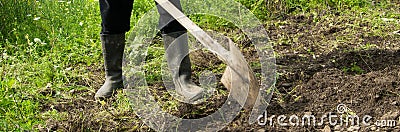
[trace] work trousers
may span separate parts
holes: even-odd
[[[101,25],[102,27],[101,34],[121,34],[126,32],[130,30],[130,23],[131,13],[133,8],[133,4],[134,0],[99,0],[102,21]],[[182,31],[186,31],[186,29],[179,23],[165,10],[156,3],[157,4],[157,8],[160,15],[159,24],[158,28],[160,29],[161,33],[165,34],[173,32]],[[180,0],[170,0],[170,2],[174,4],[176,7],[182,11],[182,6],[181,8]]]

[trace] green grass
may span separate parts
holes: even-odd
[[[97,68],[102,66],[101,46],[99,41],[100,23],[100,15],[97,1],[87,0],[62,1],[32,0],[10,0],[10,1],[0,1],[0,23],[2,23],[0,35],[0,48],[1,54],[0,67],[0,130],[11,131],[18,131],[36,129],[37,125],[44,123],[43,116],[40,109],[42,103],[49,103],[53,101],[57,98],[69,98],[65,93],[73,89],[85,89],[93,91],[94,88],[82,83],[89,79],[90,72],[89,67]],[[135,23],[141,15],[151,8],[154,3],[144,0],[135,2],[135,8],[140,9],[133,11],[132,23]],[[51,110],[51,115],[56,115],[61,114]]]
[[[39,106],[43,103],[49,102],[54,98],[63,98],[60,93],[85,86],[77,84],[79,76],[85,76],[87,66],[98,65],[101,57],[98,41],[98,34],[99,30],[98,26],[99,20],[95,2],[83,1],[71,1],[67,2],[26,0],[24,1],[11,0],[13,1],[1,2],[1,14],[7,14],[2,16],[1,21],[3,29],[1,31],[2,40],[0,42],[3,56],[1,62],[1,92],[2,96],[0,104],[1,108],[1,120],[0,129],[8,131],[13,131],[28,130],[33,129],[35,125],[42,123]],[[56,94],[38,94],[46,89],[49,89]]]
[[[0,51],[0,131],[19,131],[36,129],[44,124],[46,119],[51,118],[59,119],[65,117],[64,113],[52,110],[42,112],[41,108],[46,104],[61,98],[72,98],[65,94],[74,89],[85,89],[89,91],[95,91],[96,87],[92,87],[91,83],[92,69],[102,69],[102,63],[101,46],[99,41],[100,23],[100,16],[97,1],[87,0],[67,0],[63,1],[35,0],[0,0],[0,7]],[[272,1],[256,0],[238,0],[255,14],[259,19],[266,21],[283,17],[282,15],[289,13],[297,14],[325,9],[346,13],[351,12],[359,13],[368,11],[372,3],[367,0],[313,0],[309,1],[301,0]],[[162,49],[159,45],[149,49],[150,58],[146,66],[153,71],[147,79],[151,81],[160,80],[161,76],[158,70],[161,63]],[[231,24],[212,16],[200,16],[190,16],[197,24],[212,29],[231,28]],[[132,26],[147,11],[155,5],[152,0],[136,0],[132,20]],[[370,35],[381,35],[384,30],[381,20],[370,20],[377,29]],[[399,18],[398,14],[389,12],[383,16],[390,18]],[[291,43],[289,40],[281,39],[282,43]],[[123,105],[115,105],[123,109],[129,109]],[[383,8],[389,4],[380,3]],[[377,16],[381,14],[373,14],[369,17]],[[176,108],[172,106],[166,109]],[[174,102],[169,102],[175,106]]]

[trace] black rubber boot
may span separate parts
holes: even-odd
[[[166,55],[168,66],[172,74],[172,76],[175,87],[176,92],[184,97],[185,102],[193,103],[202,98],[204,94],[204,90],[200,87],[195,84],[191,81],[191,64],[190,59],[188,53],[189,52],[188,45],[188,37],[185,31],[175,32],[166,34],[162,34],[163,39],[164,43],[164,47],[166,51]]]
[[[95,99],[101,99],[99,100],[105,99],[110,97],[114,94],[115,90],[119,88],[123,88],[122,71],[122,61],[125,44],[125,34],[114,34],[110,35],[102,34],[101,39],[103,54],[104,59],[105,75],[106,80],[105,81],[101,88],[97,91],[95,95]]]

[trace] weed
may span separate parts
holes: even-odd
[[[350,72],[358,74],[366,73],[365,72],[360,66],[358,66],[356,62],[353,62],[351,65],[351,67],[344,67],[342,70],[346,73]]]

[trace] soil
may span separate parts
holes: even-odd
[[[355,36],[361,39],[352,39],[346,42],[332,43],[340,36],[345,36],[349,27],[344,24],[353,21],[334,17],[339,23],[332,25],[328,22],[313,23],[313,16],[295,15],[297,16],[288,16],[282,20],[275,20],[287,22],[281,25],[265,25],[272,43],[274,43],[274,50],[280,55],[276,57],[277,71],[279,75],[276,85],[276,91],[267,109],[267,117],[282,115],[288,116],[295,115],[300,116],[313,114],[317,119],[330,112],[339,116],[354,115],[361,117],[368,115],[373,117],[372,121],[383,120],[397,120],[397,126],[389,127],[383,127],[372,124],[367,126],[363,125],[356,126],[336,125],[331,125],[326,121],[322,125],[290,126],[279,126],[275,116],[274,125],[247,124],[247,112],[242,113],[227,127],[220,131],[400,131],[400,41],[399,36],[381,36],[365,35],[363,27],[371,27],[369,23],[362,23],[361,29],[352,29],[360,33]],[[69,91],[70,98],[57,99],[51,103],[42,103],[43,111],[55,110],[68,113],[62,119],[52,118],[48,119],[45,126],[39,128],[43,131],[51,130],[68,131],[97,130],[104,131],[152,131],[128,108],[118,108],[123,101],[120,97],[115,97],[104,103],[95,102],[93,96],[96,89],[92,90],[83,90]],[[197,118],[213,112],[225,101],[226,96],[221,95],[209,99],[207,104],[203,103],[198,105],[178,104],[178,110],[172,110],[171,114],[186,118]],[[89,74],[92,79],[81,85],[95,88],[101,86],[103,74],[101,66],[92,66],[87,69],[93,74]],[[222,63],[219,61],[203,61],[207,60],[217,60],[217,58],[209,53],[196,53],[190,57],[199,57],[192,61],[200,68]],[[165,90],[160,82],[151,85],[157,95],[164,95]],[[342,103],[349,109],[344,113],[340,113],[336,107]],[[244,53],[249,61],[256,61],[257,56],[248,53]],[[371,48],[360,48],[366,44],[376,44]],[[251,46],[243,47],[243,51],[252,51]],[[189,114],[195,111],[202,111],[204,114]],[[226,91],[220,83],[217,88]],[[170,97],[161,97],[161,101]],[[257,67],[253,71],[261,71]],[[289,40],[281,42],[282,38]],[[288,36],[287,39],[281,36]],[[47,94],[53,92],[43,92]]]

